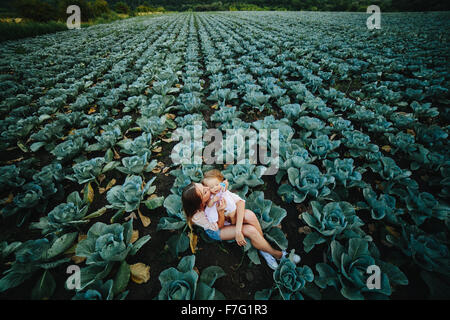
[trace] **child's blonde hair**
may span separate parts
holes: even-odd
[[[222,182],[224,179],[224,177],[220,170],[214,169],[213,169],[204,173],[204,179],[209,178],[216,178],[220,181]]]

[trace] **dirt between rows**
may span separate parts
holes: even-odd
[[[273,273],[261,257],[262,264],[258,265],[252,264],[242,248],[234,242],[215,242],[203,237],[204,233],[200,232],[195,266],[200,272],[208,266],[216,265],[222,267],[226,275],[216,281],[214,288],[222,292],[227,299],[235,299],[252,300],[256,292],[273,286]],[[157,226],[160,219],[167,215],[165,208],[161,207],[151,211],[147,209],[145,205],[141,205],[141,212],[151,219],[151,224],[144,228],[140,220],[133,221],[134,229],[139,231],[139,238],[150,234],[151,240],[144,245],[136,255],[126,258],[129,264],[141,262],[150,266],[150,281],[141,285],[130,281],[128,287],[129,293],[126,299],[139,300],[155,299],[161,289],[158,277],[165,268],[176,267],[181,257],[193,254],[189,249],[175,258],[168,250],[166,244],[173,232],[161,230],[157,232]],[[315,264],[324,261],[325,244],[317,246],[309,253],[304,253],[302,242],[306,234],[299,233],[299,228],[306,225],[299,218],[300,213],[311,210],[309,201],[299,204],[287,204],[277,194],[278,185],[273,176],[263,176],[264,185],[254,188],[253,191],[263,190],[265,198],[286,209],[287,215],[281,223],[282,230],[286,234],[289,245],[288,250],[294,249],[302,258],[300,266],[307,265],[315,271]],[[402,268],[409,280],[409,285],[395,288],[390,299],[425,299],[429,293],[426,285],[420,277],[418,267],[410,263],[406,269]],[[24,241],[42,237],[39,231],[28,229],[29,223],[19,228],[15,226],[15,219],[6,219],[0,226],[0,241]],[[64,284],[68,276],[66,270],[68,263],[51,270],[56,282],[56,290],[51,299],[62,300],[72,299],[74,292],[65,289]],[[31,290],[42,273],[38,272],[23,284],[0,294],[1,300],[18,299],[29,299]],[[169,172],[159,172],[154,183],[157,195],[167,197],[175,179]],[[171,165],[170,153],[176,142],[167,143],[162,142],[162,152],[151,156],[167,166]],[[88,212],[92,212],[107,205],[106,194],[100,195],[96,188],[94,200]],[[98,221],[108,223],[115,211],[110,208],[106,214],[91,221],[81,232],[85,234],[91,225]],[[384,246],[376,234],[371,234],[383,257],[392,254],[394,249]],[[122,184],[125,178],[120,172],[113,170],[106,174],[102,186],[113,178],[117,179],[117,184]],[[63,180],[65,196],[74,191],[81,191],[82,186],[68,180]],[[322,299],[343,299],[332,290],[322,290]],[[360,212],[359,216],[365,222],[364,231],[368,233],[368,224],[373,222],[368,213]],[[39,167],[49,163],[45,151],[35,156],[41,161]],[[62,202],[50,201],[47,212]],[[20,154],[11,153],[1,158],[13,159]],[[4,263],[0,268],[2,273],[10,267]],[[156,174],[144,174],[147,182]],[[39,216],[32,216],[31,221],[39,221]],[[104,156],[100,152],[97,156]],[[208,110],[207,115],[213,111]]]

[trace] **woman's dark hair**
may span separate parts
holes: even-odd
[[[202,201],[201,197],[198,194],[195,188],[195,184],[191,183],[183,190],[182,197],[182,201],[183,209],[188,220],[190,223],[190,221],[192,217],[195,213],[201,207]]]

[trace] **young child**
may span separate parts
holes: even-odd
[[[224,178],[223,174],[218,170],[210,170],[204,174],[204,179],[202,180],[202,184],[210,189],[211,193],[210,200],[209,200],[205,209],[205,214],[209,222],[217,225],[218,218],[218,214],[217,210],[216,205],[221,199],[224,199],[226,206],[224,214],[225,218],[225,225],[236,224],[237,210],[236,202],[242,199],[237,195],[233,193],[228,190],[228,182]],[[241,213],[243,216],[244,212]]]

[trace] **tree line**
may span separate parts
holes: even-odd
[[[44,22],[48,21],[65,20],[67,16],[66,10],[69,5],[78,5],[82,13],[82,20],[85,21],[109,14],[111,12],[134,15],[140,12],[171,11],[222,11],[245,10],[296,10],[319,11],[366,11],[368,6],[374,4],[379,6],[382,12],[411,11],[450,11],[450,3],[438,0],[248,0],[230,1],[224,0],[220,1],[214,0],[22,0],[10,1],[0,0],[0,7],[9,6],[9,9],[14,9],[20,16],[31,20]]]
[[[153,6],[143,1],[124,0],[120,1],[94,0],[16,0],[11,2],[1,1],[0,6],[11,12],[15,12],[18,16],[40,22],[56,21],[60,20],[65,21],[68,16],[66,11],[68,6],[73,5],[79,5],[81,12],[81,18],[84,22],[101,17],[106,17],[112,14],[125,14],[134,15],[140,12],[151,12],[164,11],[164,8],[157,6]]]

